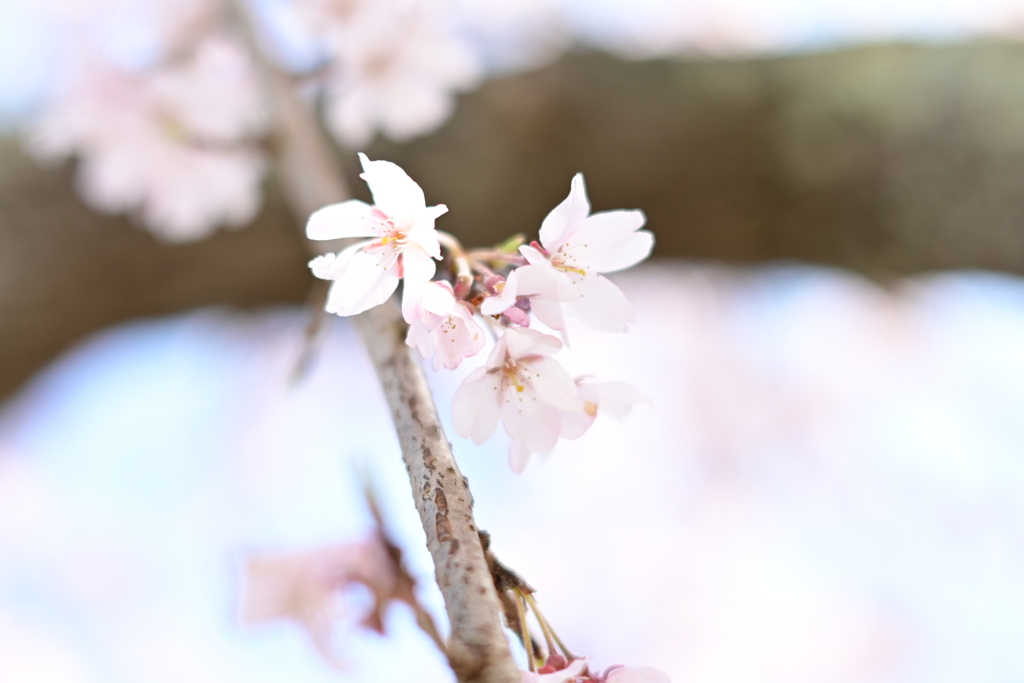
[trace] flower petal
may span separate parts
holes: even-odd
[[[501,421],[508,435],[514,440],[519,442],[521,448],[530,453],[536,452],[546,454],[552,450],[558,440],[561,429],[561,413],[545,402],[531,386],[527,385],[522,391],[518,391],[512,386],[503,391],[501,407]]]
[[[578,397],[577,386],[571,377],[559,362],[549,357],[538,357],[523,362],[522,374],[527,383],[536,393],[539,399],[550,406],[562,409],[573,409],[583,406]]]
[[[334,259],[327,264],[316,259],[310,264],[315,270],[329,271],[334,281],[331,287],[325,308],[329,312],[344,316],[355,315],[384,302],[396,289],[399,281],[397,262],[389,266],[382,265],[379,257],[365,252],[362,245],[355,245],[343,251]],[[319,262],[324,265],[313,265]]]
[[[436,269],[436,264],[425,252],[415,247],[409,247],[402,252],[402,268],[403,290],[402,308],[403,316],[407,322],[411,322],[415,314],[415,307],[423,293],[424,288],[428,286]]]
[[[550,212],[543,221],[539,232],[541,244],[549,251],[554,251],[558,249],[575,229],[581,226],[589,213],[590,207],[582,174],[577,173],[572,180],[570,192],[567,198]]]
[[[525,448],[518,440],[511,439],[509,449],[509,462],[512,470],[518,474],[522,473],[525,469],[532,454],[529,450]]]
[[[649,256],[653,247],[654,238],[652,233],[642,229],[613,244],[598,248],[585,249],[587,253],[577,256],[575,247],[573,247],[573,255],[581,263],[585,263],[593,270],[599,273],[606,273],[618,271],[635,265]]]
[[[428,207],[416,217],[415,222],[407,235],[411,244],[418,246],[435,259],[441,259],[441,252],[440,245],[435,227],[435,219],[447,212],[448,208],[444,205]]]
[[[519,296],[539,297],[551,301],[571,301],[581,296],[579,289],[573,285],[572,279],[563,271],[546,264],[521,266],[514,271],[517,275]]]
[[[353,237],[361,237],[372,236],[376,234],[372,227],[377,223],[370,218],[372,207],[364,202],[355,199],[326,206],[313,212],[308,219],[306,227],[306,234],[309,239],[316,240],[328,240]]]
[[[606,683],[671,683],[668,675],[663,672],[652,667],[641,666],[643,667],[627,667],[617,668],[610,672],[606,679]]]
[[[597,413],[603,415],[609,415],[616,418],[624,418],[636,404],[652,405],[651,399],[645,394],[631,385],[623,382],[595,382],[583,381],[578,383],[579,396],[582,400],[590,402],[597,406]]]
[[[465,438],[471,438],[478,445],[488,438],[496,429],[501,411],[501,380],[496,373],[488,373],[485,366],[477,369],[466,378],[453,396],[452,409],[453,423],[456,433]]]
[[[530,265],[545,266],[551,267],[548,257],[544,255],[541,251],[529,245],[521,245],[519,248],[520,253],[524,256]]]
[[[513,327],[506,330],[501,339],[505,342],[507,356],[513,359],[518,359],[533,355],[548,356],[558,352],[562,347],[561,341],[551,335],[547,335],[528,328]],[[504,364],[504,358],[500,363]]]
[[[418,215],[426,209],[424,193],[418,184],[409,177],[403,169],[391,162],[379,160],[371,161],[361,152],[359,155],[364,171],[361,176],[369,186],[374,200],[374,204],[394,219],[396,224],[411,228]]]
[[[531,309],[538,320],[551,329],[560,332],[566,332],[566,323],[561,303],[548,301],[540,299],[531,300]]]
[[[610,332],[627,332],[628,325],[635,322],[635,310],[618,287],[608,279],[600,275],[588,275],[579,282],[579,287],[583,293],[580,299],[564,304],[566,315],[579,321],[592,330]]]
[[[451,285],[447,282],[439,281],[432,281],[422,288],[419,304],[422,309],[439,316],[446,316],[451,314],[456,305],[456,302]]]
[[[589,216],[574,234],[570,246],[578,246],[583,243],[587,243],[595,249],[614,244],[640,229],[646,222],[645,214],[639,210],[614,210],[610,211],[599,212]]]
[[[487,297],[480,305],[480,312],[484,315],[499,315],[515,305],[519,290],[518,283],[518,269],[511,271],[506,279],[500,294]]]

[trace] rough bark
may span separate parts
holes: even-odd
[[[404,342],[406,328],[395,303],[391,301],[356,317],[356,325],[365,341],[392,411],[413,491],[451,623],[452,633],[449,649],[449,659],[459,681],[520,683],[520,675],[511,658],[507,641],[499,617],[499,604],[472,514],[472,498],[465,479],[459,470],[440,425],[430,392],[415,354]]]
[[[407,327],[394,296],[387,302],[353,318],[375,367],[394,420],[415,503],[419,513],[451,625],[448,647],[448,660],[460,683],[519,683],[521,679],[501,623],[499,603],[473,516],[471,495],[444,434],[429,386],[416,353],[405,342]],[[289,81],[266,61],[260,61],[267,92],[274,109],[277,138],[276,173],[299,226],[317,208],[349,198],[344,179],[313,111],[298,98]],[[239,13],[254,56],[263,54],[242,9]],[[330,250],[330,243],[308,242],[311,253]]]

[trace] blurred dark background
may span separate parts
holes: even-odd
[[[600,54],[574,54],[540,70],[491,80],[461,99],[455,114],[439,133],[399,146],[380,139],[366,150],[370,157],[394,160],[425,188],[428,203],[446,203],[452,210],[437,224],[472,245],[491,244],[519,231],[533,237],[544,215],[566,195],[573,173],[584,172],[595,209],[642,207],[657,238],[656,256],[747,264],[786,258],[853,269],[883,282],[898,275],[942,269],[981,268],[1024,273],[1024,45],[989,41],[945,46],[877,45],[821,53],[755,59],[628,62]],[[163,244],[122,217],[103,217],[86,208],[73,194],[71,166],[46,171],[27,158],[15,138],[0,141],[0,394],[6,397],[46,361],[86,333],[128,318],[163,314],[213,303],[247,307],[306,299],[312,283],[300,234],[272,186],[256,224],[193,244]],[[368,200],[354,153],[340,155],[356,195]]]

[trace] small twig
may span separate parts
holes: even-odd
[[[522,595],[531,608],[544,636],[549,655],[553,654],[558,651],[553,636],[553,630],[548,623],[539,610],[535,600],[529,592]]]
[[[536,661],[532,638],[529,633],[526,618],[525,602],[523,599],[523,595],[518,588],[512,589],[518,614],[518,618],[521,630],[521,638],[527,653],[530,672],[537,672]]]
[[[467,258],[472,262],[497,262],[518,266],[527,265],[526,259],[522,255],[505,253],[497,250],[472,250],[467,253]]]
[[[454,263],[454,273],[456,277],[456,283],[454,289],[455,296],[459,299],[464,299],[471,289],[474,279],[473,269],[461,244],[454,236],[442,231],[437,231],[439,244],[451,253]]]
[[[308,299],[308,320],[303,335],[299,356],[291,373],[289,380],[292,385],[297,384],[305,379],[315,362],[318,356],[326,323],[329,316],[325,309],[330,283],[324,280],[316,279],[311,287]]]

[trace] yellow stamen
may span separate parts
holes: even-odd
[[[568,266],[560,264],[553,264],[553,266],[564,271],[577,273],[582,276],[586,276],[586,271],[582,269]]]

